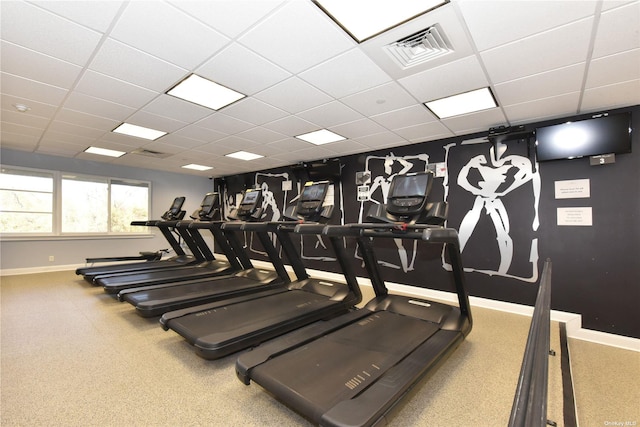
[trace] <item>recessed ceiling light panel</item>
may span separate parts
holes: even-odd
[[[197,164],[189,164],[182,166],[182,168],[200,171],[204,171],[213,169],[212,167],[208,166],[201,165]]]
[[[346,138],[342,136],[325,129],[320,130],[316,131],[294,137],[316,145],[320,145],[345,140]]]
[[[488,87],[424,103],[424,105],[440,119],[471,113],[497,107],[497,104],[490,89]]]
[[[229,157],[247,161],[256,159],[264,157],[264,156],[256,154],[243,151],[238,151],[238,152],[227,154],[226,157]]]
[[[105,156],[114,157],[120,157],[127,153],[125,152],[114,150],[95,147],[92,146],[87,148],[84,152],[87,153]]]
[[[167,134],[167,132],[157,130],[135,125],[127,123],[123,123],[112,131],[113,132],[141,138],[149,140],[155,140]]]
[[[356,41],[361,42],[392,28],[428,11],[447,3],[449,0],[396,0],[392,1],[386,0],[313,0],[317,5],[351,35]]]
[[[197,75],[192,74],[166,93],[182,99],[214,110],[218,110],[239,100],[247,96]]]

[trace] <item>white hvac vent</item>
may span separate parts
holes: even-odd
[[[137,149],[130,152],[132,154],[136,154],[145,156],[149,157],[160,158],[166,158],[171,156],[171,154],[169,153],[164,153],[156,151],[140,148],[142,149]]]
[[[387,52],[397,63],[403,70],[423,63],[453,52],[453,49],[438,25],[435,25],[428,28],[403,39],[390,44],[384,47]]]

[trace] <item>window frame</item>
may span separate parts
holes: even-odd
[[[147,186],[148,192],[147,205],[148,216],[150,220],[152,207],[152,183],[146,180],[112,177],[73,172],[48,170],[1,164],[0,167],[11,171],[38,174],[49,174],[53,177],[52,224],[52,232],[25,233],[21,232],[12,233],[0,232],[0,240],[6,241],[55,240],[67,240],[127,238],[147,238],[155,236],[150,228],[142,229],[138,232],[111,232],[111,184]],[[105,180],[108,186],[107,192],[108,232],[62,232],[62,183],[63,177],[73,176],[80,180],[94,181]]]

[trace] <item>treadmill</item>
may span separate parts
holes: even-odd
[[[270,292],[250,295],[245,298],[237,298],[166,313],[161,317],[160,322],[165,330],[171,329],[181,335],[194,347],[197,354],[206,359],[216,359],[261,343],[317,321],[334,317],[348,312],[363,299],[352,266],[348,260],[342,237],[329,235],[330,242],[342,269],[347,284],[309,277],[303,265],[302,260],[291,239],[292,232],[317,235],[324,225],[306,223],[329,218],[334,205],[326,207],[322,205],[329,188],[329,182],[308,182],[304,187],[294,212],[299,221],[271,223],[294,270],[297,280]],[[300,220],[305,222],[301,227]]]
[[[82,275],[89,283],[93,283],[93,279],[99,275],[110,274],[121,272],[126,272],[141,271],[151,269],[171,268],[179,265],[183,265],[196,261],[195,257],[191,255],[187,255],[176,238],[173,233],[173,228],[169,224],[184,217],[185,213],[182,207],[186,197],[176,197],[170,208],[162,215],[161,220],[132,221],[130,225],[140,226],[157,227],[161,232],[170,245],[176,255],[170,258],[151,261],[83,267],[76,269],[76,275]]]
[[[472,329],[472,319],[465,285],[458,238],[456,230],[438,226],[446,209],[443,201],[432,205],[426,202],[432,174],[396,175],[391,184],[389,196],[383,212],[375,213],[367,219],[380,222],[342,226],[327,226],[323,231],[324,235],[354,236],[357,240],[376,295],[362,309],[300,329],[282,339],[276,339],[241,355],[236,361],[236,374],[247,385],[253,380],[281,401],[317,424],[324,426],[368,426],[385,422],[390,410],[420,379],[433,370],[454,351]],[[372,242],[379,238],[397,238],[421,240],[429,244],[443,245],[445,254],[451,266],[450,277],[458,297],[458,307],[419,298],[389,294],[381,277]]]
[[[229,246],[225,237],[220,230],[221,221],[213,221],[219,214],[219,193],[207,193],[204,198],[200,207],[191,217],[198,221],[180,221],[175,224],[176,229],[182,232],[192,253],[200,254],[201,263],[177,266],[160,270],[155,270],[99,276],[94,279],[95,284],[103,287],[107,293],[116,294],[124,289],[169,283],[173,284],[190,280],[203,279],[230,274],[242,268],[233,251]],[[226,260],[217,260],[199,232],[199,228],[208,228],[225,255]],[[197,226],[205,222],[203,227]]]
[[[268,223],[252,223],[262,216],[262,189],[248,189],[232,218],[239,220],[218,224],[212,223],[211,228],[219,227],[227,238],[233,250],[237,255],[244,269],[231,275],[212,278],[205,280],[193,280],[182,283],[149,286],[122,290],[118,293],[118,298],[135,306],[137,313],[144,317],[154,317],[170,311],[221,300],[276,289],[290,282],[289,275],[279,254],[272,242],[268,233],[271,229]],[[258,237],[274,269],[255,268],[236,236],[237,232],[250,232]]]

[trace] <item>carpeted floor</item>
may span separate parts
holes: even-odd
[[[1,312],[1,412],[0,425],[6,426],[301,426],[309,423],[254,384],[245,387],[234,375],[235,355],[216,361],[207,361],[197,357],[190,346],[176,333],[162,331],[156,320],[139,317],[129,304],[121,302],[83,281],[71,271],[2,277],[0,284]],[[399,405],[390,423],[395,426],[504,426],[508,421],[530,321],[527,317],[477,308],[473,310],[474,328],[468,338],[440,369],[420,383]],[[612,421],[638,422],[640,354],[570,339],[579,421],[580,426],[603,426]],[[550,357],[549,418],[562,425],[562,388],[559,357]],[[552,347],[559,353],[558,324],[552,324]]]

